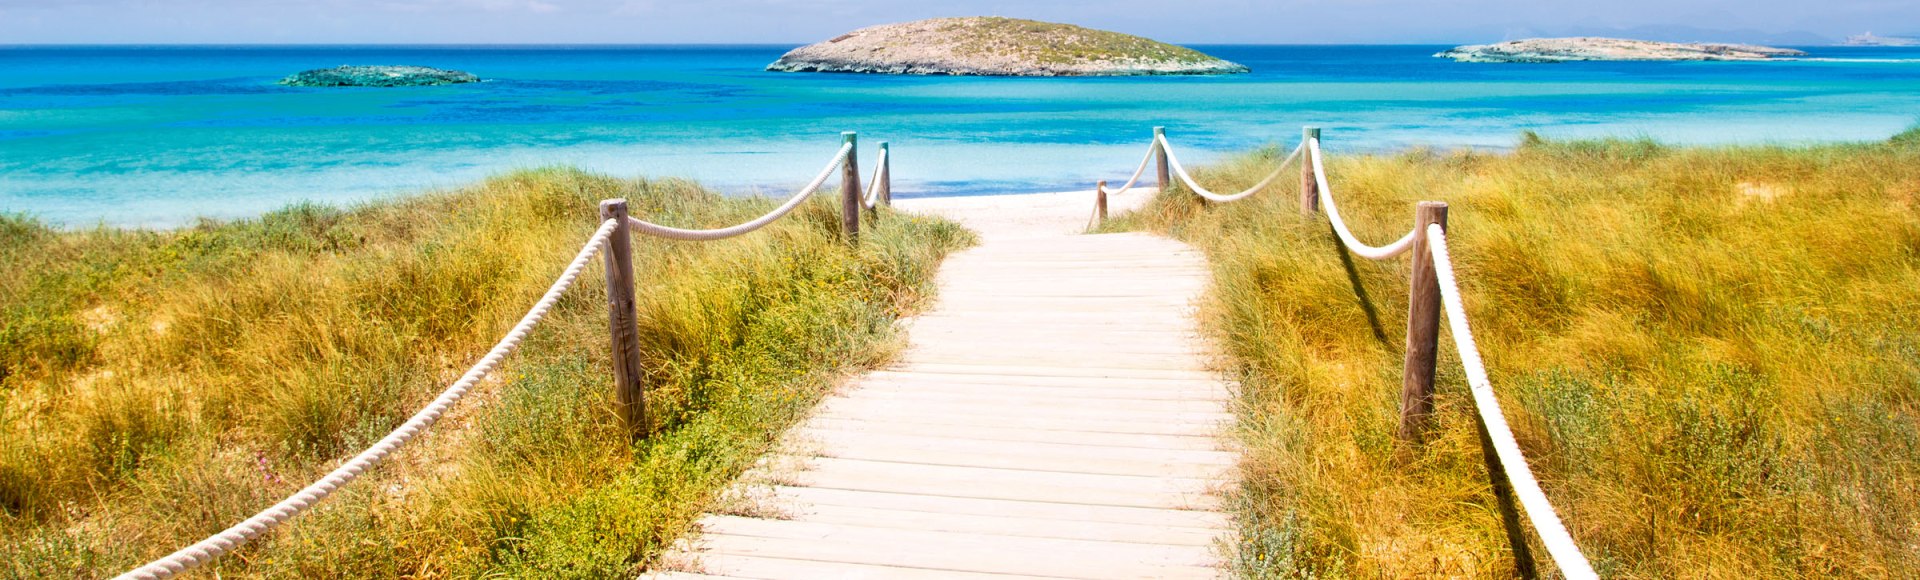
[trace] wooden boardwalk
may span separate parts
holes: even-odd
[[[1074,235],[1072,223],[1050,227],[968,222],[983,234],[983,245],[950,258],[942,269],[937,307],[910,323],[911,346],[895,365],[852,381],[790,435],[789,451],[767,461],[736,488],[738,506],[701,519],[699,533],[663,559],[659,578],[1056,578],[1215,577],[1225,574],[1220,548],[1231,532],[1228,517],[1217,510],[1236,457],[1218,435],[1228,423],[1228,388],[1212,370],[1190,311],[1208,279],[1203,256],[1179,242],[1143,234]]]

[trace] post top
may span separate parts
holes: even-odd
[[[1303,126],[1302,130],[1304,134],[1315,135],[1315,136],[1319,135],[1321,131],[1321,127],[1311,126]]]
[[[854,140],[856,138],[857,132],[853,131],[844,131],[840,134],[842,134],[843,140],[850,141]]]
[[[1448,206],[1447,202],[1441,201],[1419,201],[1416,207],[1425,208],[1437,208],[1443,210],[1447,208]]]
[[[1105,180],[1098,180],[1097,183],[1097,187],[1101,188],[1105,188],[1108,182]]]
[[[599,206],[601,219],[610,219],[618,217],[625,217],[628,213],[628,200],[624,198],[614,198],[600,201]]]
[[[1152,130],[1154,134],[1159,135],[1164,133],[1165,126],[1154,126]]]

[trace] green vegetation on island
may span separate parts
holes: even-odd
[[[1546,492],[1602,578],[1914,577],[1920,570],[1920,366],[1920,129],[1883,143],[1810,146],[1671,147],[1644,140],[1548,141],[1530,137],[1513,153],[1412,151],[1364,156],[1332,155],[1326,162],[1340,211],[1363,239],[1379,244],[1407,231],[1418,199],[1450,202],[1450,244],[1474,330],[1502,405]],[[1245,577],[1503,577],[1512,573],[1512,558],[1482,461],[1473,406],[1450,338],[1442,336],[1434,440],[1414,450],[1396,441],[1409,271],[1405,259],[1375,262],[1347,257],[1322,216],[1300,217],[1295,196],[1278,187],[1243,202],[1207,205],[1184,193],[1159,197],[1145,210],[1107,226],[1158,230],[1201,246],[1212,258],[1216,287],[1201,316],[1233,359],[1241,393],[1242,486],[1231,501],[1241,522],[1236,564]],[[1261,179],[1285,151],[1267,150],[1197,171],[1200,182],[1235,190]],[[1535,557],[1551,566],[1529,528]]]
[[[305,485],[404,420],[458,376],[535,302],[595,228],[600,198],[627,197],[638,217],[692,228],[729,225],[769,210],[770,200],[724,198],[685,181],[616,179],[561,168],[512,173],[469,188],[346,209],[301,204],[250,221],[208,222],[173,230],[55,230],[20,216],[0,216],[0,328],[0,578],[107,578],[232,525]],[[604,284],[597,259],[516,353],[425,435],[309,513],[208,566],[208,577],[628,577],[716,502],[716,493],[756,459],[841,376],[885,362],[901,345],[892,322],[924,304],[939,259],[972,239],[954,223],[886,212],[865,230],[857,249],[838,240],[838,209],[824,194],[762,232],[712,243],[635,238],[640,327],[655,436],[631,445],[611,411],[612,381]]]
[[[769,71],[1010,76],[1101,76],[1245,73],[1248,68],[1189,49],[1132,35],[1056,23],[998,17],[939,18],[865,28],[822,42],[794,49],[767,67]]]
[[[417,66],[359,66],[343,65],[338,67],[304,71],[282,79],[278,84],[302,87],[386,87],[431,86],[480,82],[480,78],[470,73]]]

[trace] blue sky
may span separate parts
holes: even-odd
[[[90,43],[807,43],[866,25],[938,16],[995,15],[1067,22],[1183,43],[1466,43],[1545,35],[1607,34],[1665,40],[1738,41],[1809,44],[1867,31],[1883,34],[1920,33],[1920,1],[1912,0],[1355,0],[899,0],[877,1],[833,0],[0,0],[0,44]]]

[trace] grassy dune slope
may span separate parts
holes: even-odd
[[[0,577],[105,577],[222,529],[298,488],[383,434],[456,378],[533,303],[595,227],[597,199],[628,196],[639,216],[677,225],[718,226],[760,214],[771,202],[722,198],[683,181],[626,181],[564,169],[505,175],[467,189],[348,209],[300,205],[253,220],[159,232],[104,229],[60,233],[20,218],[0,218],[0,404]],[[314,511],[212,566],[221,576],[298,577],[490,576],[601,577],[629,575],[712,501],[717,489],[761,454],[774,436],[843,374],[883,361],[897,347],[890,322],[919,305],[941,256],[970,242],[970,234],[950,223],[886,215],[854,251],[836,241],[837,210],[817,199],[774,227],[742,238],[701,244],[636,238],[641,328],[657,436],[636,446],[626,443],[609,411],[610,377],[603,280],[596,262],[518,353],[427,435]]]
[[[1417,199],[1450,202],[1452,245],[1472,321],[1502,403],[1549,496],[1603,577],[1911,577],[1920,574],[1920,142],[1918,133],[1885,143],[1797,148],[1757,147],[1675,148],[1642,141],[1546,142],[1531,138],[1512,154],[1416,151],[1388,156],[1334,157],[1327,162],[1341,208],[1363,239],[1382,244],[1408,229]],[[1407,263],[1347,259],[1322,218],[1300,218],[1291,188],[1278,188],[1245,202],[1208,206],[1177,194],[1114,226],[1157,229],[1203,246],[1214,259],[1217,288],[1205,315],[1244,379],[1241,437],[1249,450],[1237,503],[1244,533],[1238,563],[1243,574],[1377,577],[1510,575],[1511,562],[1479,453],[1471,404],[1450,339],[1443,335],[1436,442],[1406,450],[1394,442],[1406,306]],[[1274,150],[1202,170],[1197,179],[1229,190],[1252,183],[1272,165]]]

